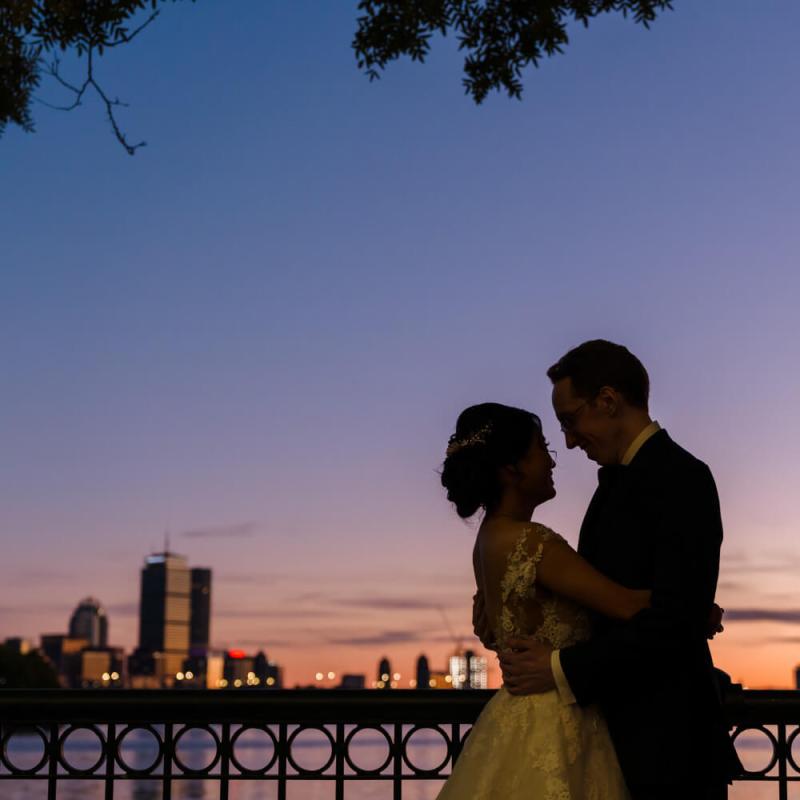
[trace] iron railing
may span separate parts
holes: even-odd
[[[180,783],[191,780],[211,781],[220,800],[228,800],[235,781],[269,781],[278,800],[287,800],[287,785],[305,780],[330,782],[335,800],[345,800],[345,787],[360,781],[389,782],[394,800],[402,800],[403,786],[415,781],[444,781],[457,757],[471,726],[494,691],[258,690],[0,690],[0,795],[5,799],[4,782],[24,780],[46,783],[48,800],[57,799],[60,786],[67,782],[88,781],[102,790],[91,796],[114,800],[116,787],[126,780],[146,780],[160,787],[160,795],[169,800]],[[800,782],[800,766],[791,751],[800,734],[800,691],[735,691],[727,695],[726,705],[732,735],[748,770],[740,780],[774,782],[779,800],[786,800],[790,782]],[[364,766],[358,744],[369,744],[374,763]],[[432,751],[434,763],[419,763],[420,752],[430,761]]]

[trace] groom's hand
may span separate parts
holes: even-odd
[[[707,634],[707,639],[713,639],[716,634],[724,631],[724,626],[721,624],[723,619],[724,609],[717,604],[713,603],[709,618]]]
[[[503,650],[499,656],[504,686],[511,695],[526,695],[546,692],[556,688],[550,662],[552,648],[535,640],[531,637],[510,639],[507,646],[513,650]]]

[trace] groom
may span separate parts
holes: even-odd
[[[634,800],[652,800],[677,797],[716,800],[727,796],[727,784],[742,769],[728,735],[706,635],[717,583],[722,529],[717,491],[708,467],[674,442],[648,414],[649,377],[641,362],[624,347],[604,340],[592,340],[575,347],[549,369],[553,406],[569,449],[577,447],[600,466],[599,483],[581,526],[578,551],[599,570],[629,588],[652,589],[652,606],[625,622],[592,615],[592,639],[557,651],[529,638],[514,639],[500,658],[505,688],[514,696],[557,690],[563,703],[598,704],[604,712],[625,778]]]

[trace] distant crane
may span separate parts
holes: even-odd
[[[463,638],[456,636],[450,624],[444,609],[443,605],[437,605],[436,607],[440,612],[449,635],[454,642],[456,655],[463,653]]]

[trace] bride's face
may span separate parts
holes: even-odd
[[[527,496],[535,499],[537,503],[545,502],[556,495],[553,477],[555,462],[548,449],[549,445],[542,435],[538,433],[534,436],[528,451],[517,464],[519,480],[517,488]]]

